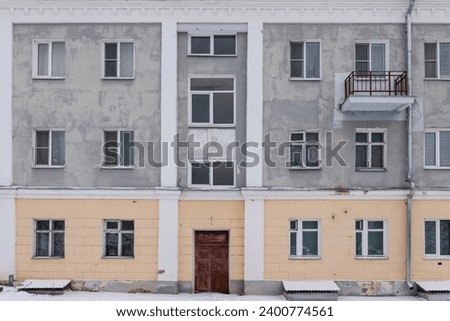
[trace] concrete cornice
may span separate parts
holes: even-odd
[[[121,0],[113,1],[40,1],[35,0],[21,1],[0,0],[0,17],[7,17],[17,23],[36,22],[71,23],[82,22],[88,23],[97,22],[157,22],[169,19],[181,22],[240,22],[257,21],[279,23],[404,23],[406,10],[409,2],[405,0],[377,1],[361,0],[357,1],[305,0],[263,1],[241,1],[236,0],[226,1],[151,1],[135,0],[125,1]],[[450,2],[427,0],[417,0],[413,13],[413,23],[447,23],[450,19]]]

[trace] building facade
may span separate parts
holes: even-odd
[[[448,94],[450,87],[450,4],[435,0],[355,1],[185,1],[71,1],[28,1],[0,1],[0,71],[0,140],[3,152],[0,161],[0,280],[7,282],[28,279],[70,279],[77,289],[171,293],[206,291],[254,294],[280,294],[283,280],[335,280],[342,295],[412,295],[418,290],[414,282],[450,280],[450,120]]]

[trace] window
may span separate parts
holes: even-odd
[[[294,132],[290,134],[291,143],[290,146],[290,168],[319,168],[319,135],[317,132]]]
[[[425,255],[430,256],[450,256],[450,220],[443,220],[438,219],[434,220],[425,220]]]
[[[33,78],[59,78],[61,79],[65,77],[65,43],[62,41],[35,41],[33,44]]]
[[[320,42],[290,42],[290,77],[294,79],[318,79],[321,77],[320,62]]]
[[[381,257],[386,256],[386,236],[386,222],[383,220],[356,220],[355,224],[356,240],[356,257]]]
[[[121,78],[130,79],[134,77],[134,43],[131,41],[125,41],[121,42],[113,41],[109,42],[104,42],[104,47],[103,58],[104,62],[103,69],[103,78]]]
[[[129,131],[114,130],[110,131],[104,131],[103,159],[103,167],[132,167],[134,164],[134,131]]]
[[[355,138],[356,152],[356,162],[355,160],[356,169],[383,169],[386,167],[385,164],[386,152],[385,154],[386,144],[386,129],[377,129],[373,130],[369,129],[357,129]]]
[[[199,125],[228,126],[234,124],[234,78],[190,78],[190,122],[194,125]]]
[[[425,139],[425,143],[424,162],[425,168],[450,168],[450,130],[446,131],[442,130],[437,130],[435,131],[426,131],[424,141]]]
[[[234,186],[234,161],[192,161],[191,164],[191,172],[190,179],[191,185],[218,186]]]
[[[387,42],[371,42],[369,43],[355,43],[355,71],[361,74],[368,72],[381,72],[386,71],[387,67]]]
[[[104,257],[134,257],[134,220],[104,220]]]
[[[35,133],[34,162],[34,166],[38,167],[42,166],[61,167],[65,165],[65,132],[61,130],[36,130]]]
[[[189,54],[194,55],[215,55],[230,56],[236,55],[236,35],[218,34],[220,35],[189,35]]]
[[[35,257],[64,257],[64,238],[65,224],[64,220],[34,220],[35,232]]]
[[[320,257],[320,240],[319,236],[320,228],[320,221],[316,220],[299,220],[295,219],[289,221],[290,227],[290,256],[295,257]]]
[[[436,43],[425,43],[425,78],[450,78],[450,42],[438,42]]]

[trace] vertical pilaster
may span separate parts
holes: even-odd
[[[2,252],[0,262],[0,281],[5,281],[10,280],[11,276],[15,276],[15,233],[16,229],[15,224],[15,200],[13,192],[0,189],[0,247]]]

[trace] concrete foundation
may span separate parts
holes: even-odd
[[[337,301],[338,297],[338,296],[337,292],[288,292],[284,291],[283,294],[287,301]]]
[[[423,298],[429,301],[450,301],[450,292],[418,292],[417,295],[418,296]]]
[[[86,281],[82,280],[72,280],[72,289],[80,291],[101,292],[143,293],[157,293],[157,286],[156,281],[126,281],[104,280],[90,280]]]

